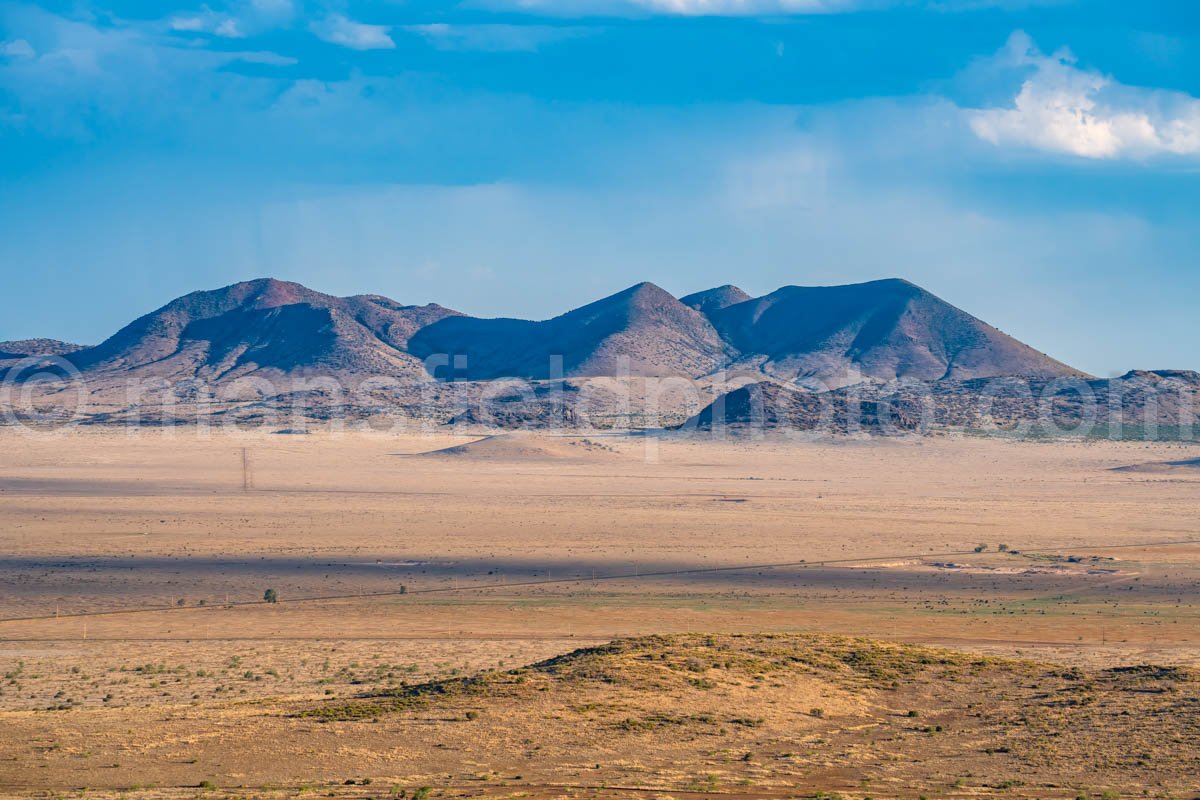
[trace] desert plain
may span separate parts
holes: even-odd
[[[675,436],[236,431],[181,429],[0,430],[0,793],[6,796],[171,797],[700,797],[1196,797],[1200,787],[1200,478],[1198,444],[1103,441],[1023,441],[951,435],[885,440]]]

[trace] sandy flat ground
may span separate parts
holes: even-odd
[[[1200,471],[1113,471],[1120,466],[1197,458],[1200,446],[1120,443],[1034,443],[952,438],[870,442],[698,441],[632,437],[495,438],[319,432],[304,436],[230,432],[89,430],[46,436],[0,430],[0,706],[10,762],[0,775],[29,788],[103,784],[84,775],[33,769],[11,738],[33,736],[51,720],[62,736],[86,713],[90,731],[128,722],[139,708],[162,716],[237,703],[352,696],[363,684],[384,685],[525,663],[616,636],[684,632],[823,632],[860,635],[1091,666],[1130,663],[1200,664]],[[267,587],[283,602],[261,602]]]

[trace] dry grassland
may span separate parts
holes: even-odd
[[[1200,469],[1115,471],[1128,465],[1195,460],[1200,447],[1117,443],[1022,443],[975,439],[815,443],[772,441],[701,442],[629,437],[494,438],[319,432],[308,435],[106,429],[37,436],[0,432],[0,792],[181,797],[337,795],[515,796],[792,797],[837,791],[847,797],[1139,795],[1189,797],[1199,773],[1195,668],[1200,662]],[[548,659],[620,637],[646,637],[555,661]],[[1165,670],[1115,670],[1147,662]],[[282,602],[261,602],[270,587]]]

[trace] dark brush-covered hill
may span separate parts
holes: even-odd
[[[0,341],[0,360],[17,359],[46,356],[64,356],[82,350],[85,346],[46,338]]]

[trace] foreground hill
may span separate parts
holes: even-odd
[[[421,666],[394,662],[414,652],[377,642],[374,655],[333,672],[327,654],[341,661],[340,642],[307,661],[298,658],[285,668],[311,675],[327,688],[353,683],[355,697],[279,696],[289,679],[255,670],[253,660],[211,672],[183,666],[131,663],[119,692],[143,701],[3,714],[11,733],[0,745],[16,795],[42,797],[72,794],[86,777],[88,798],[258,797],[606,798],[723,796],[759,800],[806,798],[968,798],[1191,797],[1200,765],[1200,678],[1188,668],[1144,665],[1097,669],[1020,661],[857,638],[801,634],[723,635],[653,635],[585,647],[523,667],[408,683]],[[235,697],[162,702],[163,686],[185,687],[217,678]],[[238,690],[265,680],[274,690]]]
[[[450,749],[466,748],[482,767],[504,775],[516,764],[546,780],[580,781],[579,770],[624,787],[648,780],[652,789],[821,796],[834,791],[881,797],[992,795],[1015,791],[1018,796],[1050,797],[1135,790],[1152,784],[1165,794],[1188,789],[1200,763],[1200,676],[1186,669],[1146,665],[1089,671],[855,638],[786,634],[647,636],[579,650],[520,669],[391,689],[353,701],[319,705],[300,711],[301,718],[373,724],[375,720],[415,732],[426,719],[463,720],[426,734]]]

